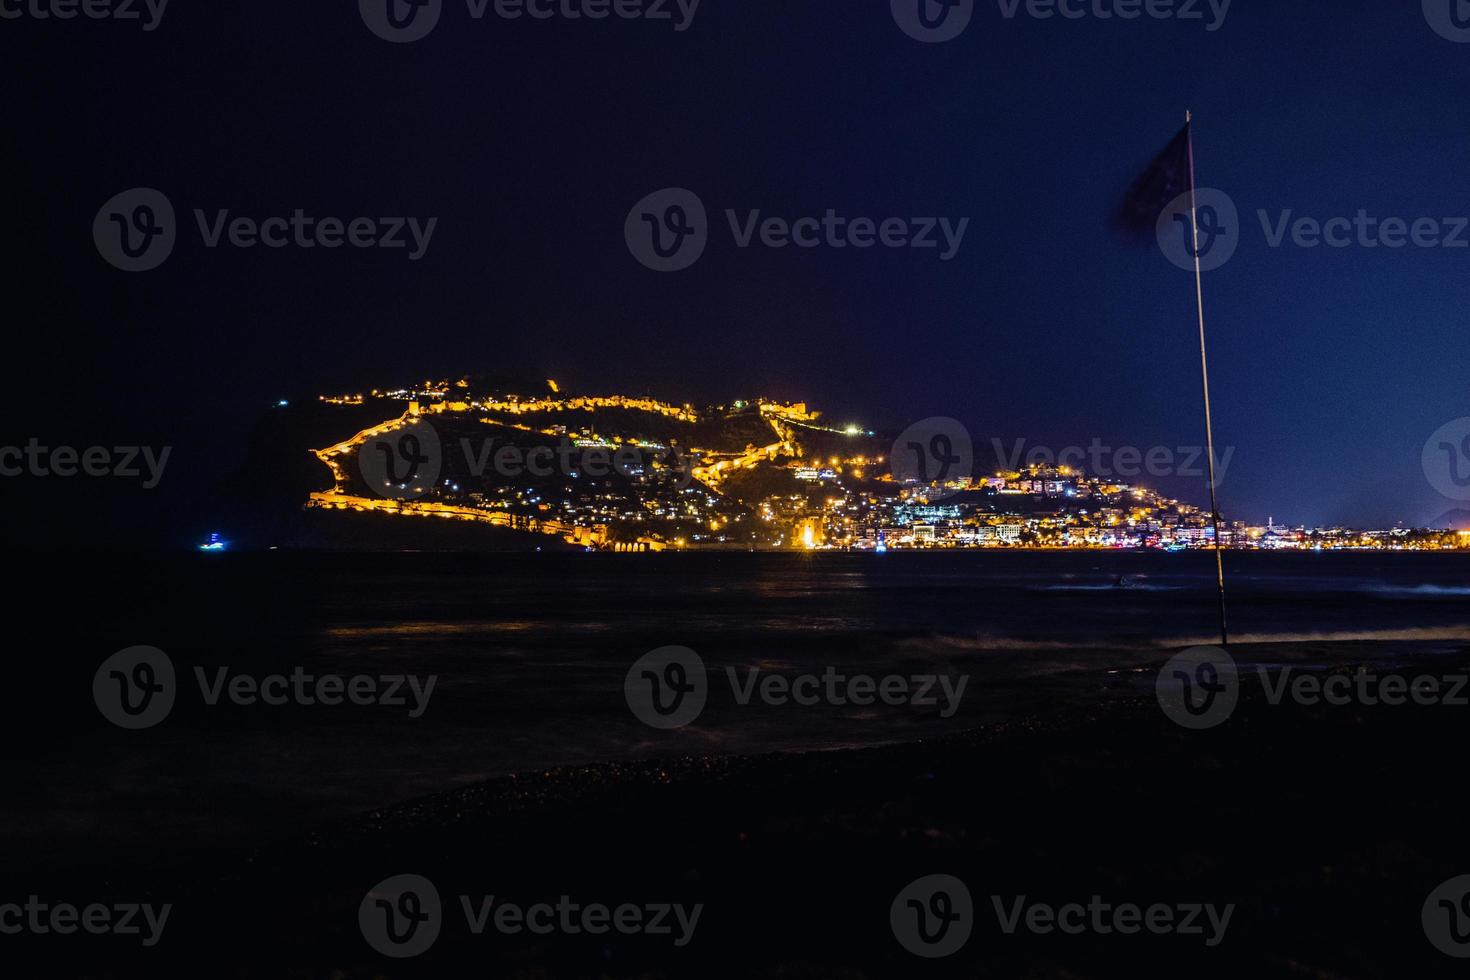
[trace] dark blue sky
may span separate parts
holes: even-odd
[[[1256,215],[1418,217],[1470,216],[1470,140],[1465,123],[1470,48],[1434,34],[1417,3],[1236,0],[1219,30],[1180,20],[1007,20],[986,0],[957,40],[925,45],[904,36],[880,0],[777,4],[704,0],[686,32],[664,22],[473,19],[453,0],[430,37],[398,46],[372,36],[351,4],[188,4],[175,0],[155,32],[116,22],[12,20],[0,23],[7,77],[7,263],[27,333],[15,351],[21,409],[5,429],[63,442],[156,438],[177,444],[180,491],[196,494],[239,457],[238,441],[275,398],[467,371],[511,369],[599,390],[650,390],[682,401],[767,394],[806,399],[837,417],[895,429],[939,413],[964,419],[979,442],[1190,446],[1202,439],[1192,279],[1153,248],[1125,248],[1107,222],[1128,182],[1194,109],[1200,183],[1228,191],[1242,213],[1238,254],[1206,280],[1218,442],[1236,451],[1220,493],[1229,516],[1313,523],[1427,523],[1454,506],[1427,483],[1419,455],[1431,432],[1470,411],[1470,249],[1269,248]],[[438,216],[426,257],[409,263],[401,250],[204,249],[191,225],[194,207],[246,215]],[[724,223],[725,208],[783,216],[968,217],[971,224],[952,262],[921,250],[737,249]],[[181,242],[161,269],[129,275],[103,264],[90,239],[92,216],[111,195],[138,185],[164,190],[181,215]],[[634,201],[670,185],[693,189],[711,212],[712,241],[692,269],[660,275],[636,263],[622,237]],[[1202,500],[1202,487],[1162,480],[1162,488]]]

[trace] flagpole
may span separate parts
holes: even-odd
[[[1220,531],[1220,515],[1216,487],[1215,461],[1207,354],[1197,211],[1194,154],[1192,135],[1192,112],[1186,110],[1187,148],[1190,181],[1189,185],[1194,264],[1207,442],[1207,459],[1212,522],[1216,563],[1221,641],[1223,646],[1228,646],[1225,581],[1223,571],[1222,541]]]

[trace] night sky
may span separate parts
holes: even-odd
[[[1205,277],[1218,442],[1236,449],[1220,498],[1227,516],[1254,522],[1426,524],[1455,507],[1426,481],[1419,454],[1431,432],[1470,411],[1470,248],[1269,248],[1257,215],[1441,218],[1470,215],[1470,137],[1464,122],[1470,48],[1435,34],[1417,3],[1236,0],[1218,31],[1203,21],[1010,18],[983,1],[962,36],[936,45],[909,39],[881,0],[763,3],[704,0],[686,31],[668,21],[471,18],[462,0],[447,0],[439,26],[420,42],[390,45],[369,32],[353,2],[222,4],[174,0],[153,32],[136,22],[0,20],[7,89],[3,138],[10,403],[0,442],[165,442],[176,447],[164,488],[121,495],[119,526],[162,527],[175,508],[207,509],[209,487],[240,462],[244,437],[274,400],[483,370],[558,378],[580,389],[704,402],[759,395],[807,400],[836,420],[895,430],[931,414],[962,418],[980,444],[1192,446],[1203,440],[1193,280],[1154,247],[1126,247],[1108,224],[1126,187],[1193,109],[1200,184],[1229,192],[1243,222],[1236,257]],[[192,209],[251,216],[438,217],[431,245],[419,262],[402,250],[204,247]],[[765,215],[970,218],[959,253],[946,263],[935,250],[735,247],[724,209]],[[179,244],[158,270],[129,274],[105,264],[91,240],[92,217],[111,196],[138,185],[162,189],[179,213]],[[710,212],[710,245],[691,269],[661,275],[635,262],[622,236],[629,209],[648,193],[673,185],[695,191]],[[52,494],[55,482],[7,480],[6,496]],[[1160,488],[1202,503],[1200,481],[1161,481]]]

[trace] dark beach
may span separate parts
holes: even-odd
[[[37,669],[81,684],[81,696],[18,706],[51,770],[14,768],[13,839],[39,842],[5,855],[7,895],[174,905],[163,940],[148,950],[115,936],[58,945],[55,935],[6,938],[13,950],[45,956],[51,976],[251,976],[738,977],[1436,976],[1459,965],[1429,945],[1419,914],[1433,888],[1470,869],[1456,760],[1470,706],[1270,704],[1251,668],[1447,677],[1470,671],[1455,562],[1334,561],[1331,582],[1287,564],[1238,566],[1242,702],[1219,728],[1189,732],[1164,716],[1152,688],[1161,664],[1191,640],[1172,617],[1208,620],[1208,602],[1143,556],[1017,556],[1008,564],[825,565],[820,574],[835,587],[814,596],[799,559],[718,565],[767,597],[762,622],[732,614],[694,561],[619,567],[621,597],[644,592],[647,603],[607,603],[589,570],[562,593],[567,616],[521,616],[517,634],[556,633],[513,658],[491,657],[497,583],[514,604],[525,565],[427,557],[371,571],[420,608],[422,586],[443,603],[387,651],[372,640],[395,600],[358,595],[348,567],[294,559],[256,582],[275,579],[312,598],[298,607],[272,604],[270,588],[239,592],[229,566],[194,565],[167,590],[144,578],[114,598],[113,615],[82,626],[124,646],[163,602],[183,611],[184,629],[160,641],[179,661],[282,664],[294,653],[306,662],[432,664],[444,674],[444,706],[408,727],[399,716],[304,709],[263,720],[249,709],[185,707],[152,732],[117,732],[99,720],[68,742],[35,734],[87,714],[87,660],[37,662]],[[838,710],[794,720],[770,706],[737,707],[726,690],[689,729],[659,733],[638,724],[620,698],[628,661],[666,639],[669,622],[715,666],[753,657],[780,670],[866,662],[875,673],[943,659],[973,678],[965,709],[945,720],[931,711]],[[1228,929],[1213,946],[1197,935],[1005,934],[991,902],[1028,902],[1234,905]],[[665,935],[472,933],[459,896],[529,906],[542,902],[703,906],[686,945]],[[930,961],[905,951],[889,924],[890,903],[907,884],[931,873],[957,876],[974,896],[974,932],[959,953]],[[406,873],[432,880],[443,900],[443,929],[427,953],[398,961],[373,951],[359,927],[358,907],[377,882]],[[49,777],[97,784],[97,808],[58,810]],[[1097,623],[1136,602],[1157,614],[1129,628],[1160,635],[1146,646]],[[613,606],[612,639],[570,648],[566,640]],[[966,622],[1006,623],[1004,604],[1026,629],[978,639]],[[835,623],[855,618],[883,640],[856,647]],[[452,581],[477,598],[475,620],[452,628],[459,607]],[[456,767],[425,764],[408,783],[394,775],[411,758],[456,760]],[[214,659],[184,633],[218,624]],[[903,630],[908,615],[954,624],[953,632]],[[353,637],[337,654],[323,639],[323,620]],[[1153,588],[1116,594],[1118,566]],[[805,605],[822,625],[806,629],[787,620]],[[270,629],[289,649],[250,646]],[[560,753],[560,762],[514,766]]]
[[[899,747],[750,757],[684,757],[655,762],[556,769],[510,777],[402,804],[253,849],[191,851],[182,841],[164,864],[105,875],[106,888],[176,904],[169,941],[147,952],[92,947],[94,975],[143,976],[188,972],[227,976],[357,976],[632,977],[699,976],[874,977],[932,975],[1007,977],[1199,976],[1366,977],[1449,975],[1458,965],[1429,946],[1420,924],[1420,907],[1435,885],[1470,868],[1454,747],[1463,743],[1465,707],[1273,708],[1249,684],[1234,717],[1217,731],[1188,732],[1167,721],[1152,698],[1141,697]],[[680,950],[665,937],[473,936],[451,895],[521,901],[679,902],[705,905],[695,938]],[[1213,949],[1196,936],[1005,936],[989,906],[991,894],[1058,901],[1211,902],[1237,906],[1227,936]],[[445,897],[447,924],[432,951],[396,964],[368,950],[357,928],[356,907],[375,881],[404,872],[427,876]],[[977,896],[978,922],[966,949],[943,961],[919,961],[899,947],[888,926],[889,902],[910,879],[933,873],[954,874]],[[1404,674],[1470,671],[1470,649],[1455,657],[1399,666]],[[96,888],[99,867],[71,868],[75,888]]]

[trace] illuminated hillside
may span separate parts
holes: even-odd
[[[565,392],[553,381],[528,394],[466,378],[392,390],[324,396],[266,427],[253,450],[246,487],[295,485],[294,518],[278,514],[267,534],[317,547],[470,548],[562,547],[610,551],[820,549],[863,550],[982,548],[1209,548],[1216,542],[1208,513],[1123,479],[1090,476],[1076,467],[1037,465],[1008,469],[977,445],[956,470],[930,480],[887,458],[929,446],[934,436],[879,434],[854,424],[832,425],[808,405],[758,398],[702,407],[643,396]],[[1464,548],[1470,535],[1437,532],[1308,530],[1221,522],[1223,545],[1256,548]]]
[[[840,441],[847,451],[820,461],[863,479],[879,460],[870,432],[829,428],[805,405],[759,400],[704,407],[676,405],[646,397],[563,394],[553,382],[547,394],[478,393],[468,381],[428,383],[409,389],[320,397],[322,405],[366,409],[379,405],[383,420],[313,454],[331,471],[332,487],[310,495],[309,507],[472,522],[552,535],[580,546],[618,550],[661,550],[668,547],[778,547],[790,539],[793,519],[823,505],[800,477],[814,444]],[[393,454],[398,444],[435,447],[433,458],[415,457],[435,472],[432,487],[369,479],[363,456]],[[760,486],[760,498],[738,490]],[[762,481],[740,480],[764,472]]]

